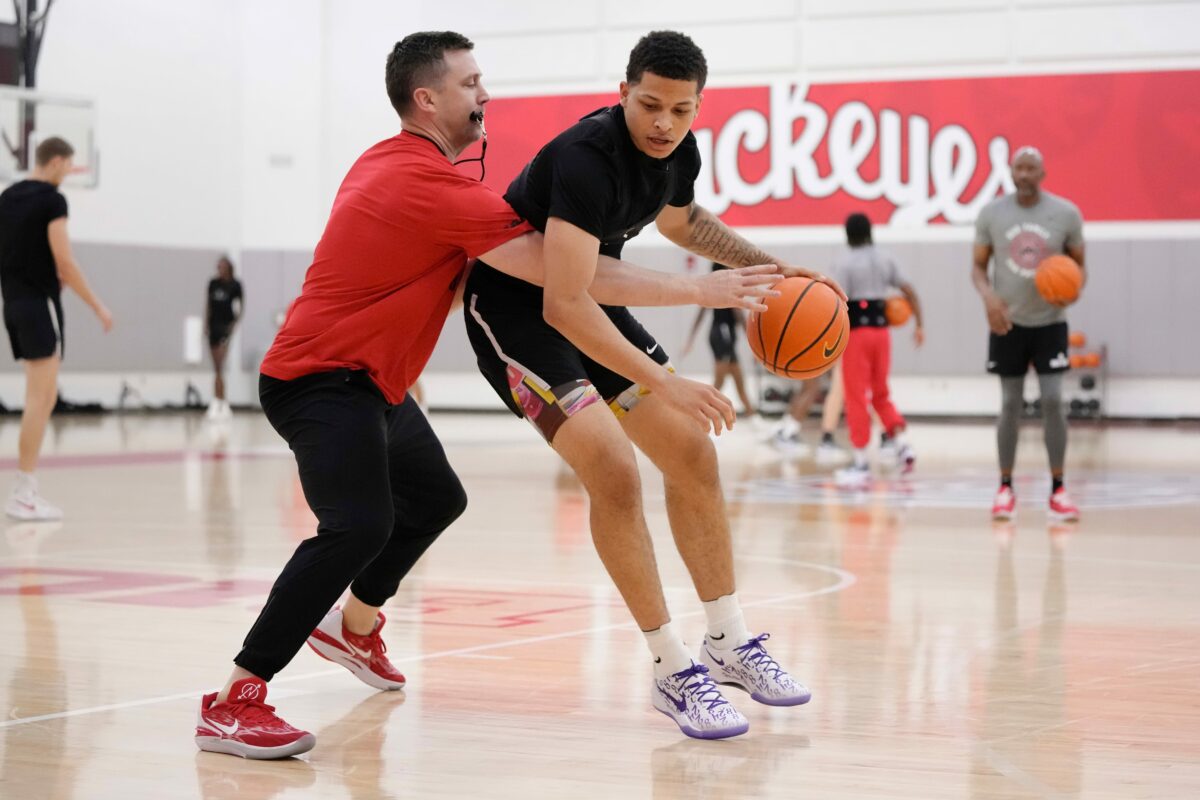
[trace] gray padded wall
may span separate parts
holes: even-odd
[[[67,369],[75,371],[110,371],[114,372],[179,370],[184,368],[184,317],[203,315],[208,280],[214,276],[219,250],[141,247],[129,245],[75,243],[74,252],[96,294],[107,304],[115,318],[114,331],[104,336],[93,313],[69,290],[64,291],[64,333]],[[9,357],[0,360],[0,369],[13,373],[21,367]]]
[[[1092,346],[1108,344],[1110,371],[1116,377],[1200,377],[1200,240],[1091,241],[1088,245],[1089,281],[1082,300],[1068,312],[1072,328],[1086,332]],[[183,368],[183,317],[203,313],[205,285],[213,273],[218,250],[154,248],[84,243],[76,246],[77,255],[94,287],[111,308],[118,322],[112,334],[103,337],[90,311],[69,291],[65,301],[68,369],[82,371],[169,371]],[[911,327],[902,328],[894,342],[893,360],[897,374],[934,375],[981,375],[986,351],[986,330],[981,304],[970,282],[970,245],[962,242],[907,242],[881,245],[895,254],[919,292],[926,312],[927,342],[919,352],[911,346]],[[254,370],[274,337],[277,322],[299,290],[311,257],[309,252],[252,250],[234,256],[247,299],[240,354],[244,369]],[[702,372],[710,367],[704,328],[687,360],[677,357],[696,313],[692,308],[638,309],[636,314],[684,370]],[[469,371],[475,366],[459,314],[450,319],[429,366],[430,371]],[[826,270],[839,247],[827,244],[796,244],[768,248],[791,262]],[[677,273],[683,270],[684,254],[673,246],[628,247],[626,257],[645,266]],[[19,366],[7,358],[0,369],[14,372]]]

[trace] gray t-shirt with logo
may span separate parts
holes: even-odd
[[[834,278],[843,288],[850,300],[871,300],[886,299],[891,291],[907,281],[894,258],[889,254],[870,245],[848,248],[838,254],[833,263]]]
[[[1033,279],[1037,267],[1047,256],[1065,253],[1067,246],[1075,247],[1083,245],[1081,213],[1072,202],[1043,190],[1037,204],[1031,207],[1018,205],[1015,193],[994,199],[982,209],[976,221],[976,245],[990,245],[993,249],[991,278],[994,291],[1008,306],[1013,323],[1026,327],[1040,327],[1066,320],[1066,310],[1048,303],[1038,294]]]

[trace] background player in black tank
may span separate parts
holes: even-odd
[[[0,290],[3,294],[5,323],[14,358],[25,361],[26,393],[21,422],[17,480],[5,507],[7,515],[22,519],[58,519],[63,512],[40,496],[35,475],[45,428],[57,400],[57,379],[63,348],[63,317],[60,299],[62,284],[72,288],[97,315],[105,332],[112,328],[112,316],[90,287],[72,253],[67,230],[67,200],[57,189],[72,169],[74,151],[66,141],[52,136],[38,144],[31,178],[15,183],[0,194]]]
[[[468,331],[482,371],[513,411],[529,419],[577,474],[589,494],[592,534],[597,551],[643,633],[655,662],[651,701],[689,736],[717,738],[745,733],[749,723],[725,700],[710,678],[756,688],[754,698],[775,705],[798,705],[810,699],[808,691],[783,671],[746,627],[736,596],[731,545],[715,451],[707,433],[733,424],[732,404],[712,387],[675,376],[660,345],[622,308],[601,308],[588,294],[598,254],[618,253],[624,241],[653,220],[668,238],[700,256],[736,267],[780,262],[742,239],[694,202],[693,183],[701,166],[690,127],[698,111],[707,70],[702,53],[688,37],[672,32],[653,32],[632,50],[618,106],[595,112],[549,143],[510,186],[506,199],[536,227],[544,227],[545,292],[514,287],[484,267],[475,269],[466,287]],[[641,503],[641,483],[632,442],[664,473],[666,501],[674,539],[704,606],[709,635],[695,660],[670,620]]]
[[[713,387],[721,391],[727,377],[731,377],[746,414],[753,415],[757,413],[745,385],[743,372],[737,357],[737,343],[744,325],[744,318],[735,308],[713,309],[708,338],[714,361]],[[698,312],[680,357],[686,357],[709,309],[700,308]],[[713,261],[712,266],[713,271],[728,268]]]
[[[235,277],[233,264],[227,256],[222,256],[217,263],[217,276],[208,283],[206,296],[205,331],[214,367],[214,396],[207,413],[210,419],[228,418],[231,414],[230,407],[225,397],[223,371],[231,337],[243,310],[244,299],[242,285]]]

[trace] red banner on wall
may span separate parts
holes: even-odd
[[[1007,162],[1018,147],[1032,144],[1044,153],[1047,173],[1044,187],[1077,203],[1087,221],[1200,219],[1200,70],[933,80],[814,85],[783,83],[755,87],[707,89],[695,126],[704,165],[697,187],[697,200],[735,226],[840,224],[851,211],[864,210],[876,221],[905,225],[971,222],[988,199],[1012,189]],[[546,142],[586,113],[617,101],[614,93],[495,99],[488,107],[489,146],[487,183],[501,191]]]

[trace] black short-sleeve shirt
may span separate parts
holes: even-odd
[[[68,215],[67,200],[53,184],[36,180],[22,180],[0,193],[0,292],[5,300],[59,298],[61,291],[61,283],[49,242],[48,225],[53,221]]]
[[[638,234],[667,205],[686,207],[694,200],[694,183],[700,172],[700,158],[695,136],[689,131],[671,156],[659,159],[646,155],[635,147],[625,122],[623,106],[617,105],[592,112],[547,144],[511,183],[504,197],[519,214],[544,233],[548,217],[558,217],[597,237],[601,241],[600,253],[618,258],[625,241]]]
[[[214,277],[209,283],[207,292],[208,302],[208,321],[210,325],[228,326],[234,322],[236,316],[233,309],[234,300],[241,302],[243,299],[242,284],[235,279],[226,281]]]

